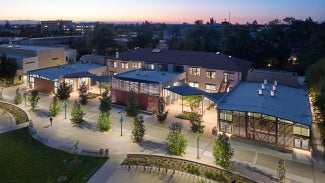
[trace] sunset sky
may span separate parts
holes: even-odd
[[[196,20],[208,21],[211,16],[218,22],[221,22],[231,14],[231,23],[242,23],[251,22],[256,19],[258,23],[266,23],[277,18],[282,19],[289,16],[299,19],[305,19],[310,17],[315,21],[323,22],[325,19],[325,0],[113,0],[28,0],[0,0],[0,20],[50,20],[63,19],[75,21],[142,21],[147,20],[151,22],[183,22],[192,23]]]

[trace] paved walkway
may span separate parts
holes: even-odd
[[[30,113],[35,128],[38,132],[38,135],[48,139],[48,145],[55,148],[61,145],[72,147],[79,140],[79,149],[109,149],[111,158],[105,164],[89,181],[90,183],[113,182],[196,182],[201,179],[187,174],[177,174],[177,176],[148,174],[133,170],[129,172],[125,169],[119,166],[127,153],[137,152],[166,154],[166,149],[164,143],[168,131],[166,123],[162,124],[156,122],[155,117],[150,115],[144,114],[145,124],[148,130],[145,138],[145,142],[140,145],[132,142],[130,137],[132,126],[132,119],[127,117],[122,129],[123,136],[120,135],[119,108],[113,108],[111,112],[111,117],[112,129],[108,132],[99,132],[96,123],[98,116],[98,98],[90,101],[83,109],[86,114],[84,118],[86,122],[79,126],[74,126],[70,121],[70,111],[74,98],[70,98],[65,120],[65,116],[64,109],[53,121],[53,126],[50,125],[48,109],[52,98],[44,94],[40,94],[41,99],[39,104],[38,111],[34,113]],[[311,158],[310,153],[295,151],[291,154],[283,153],[251,144],[244,143],[236,141],[231,141],[233,147],[235,151],[234,159],[237,163],[234,169],[239,173],[252,178],[259,182],[270,182],[269,176],[276,176],[277,163],[281,159],[286,159],[286,177],[293,182],[324,182],[325,178],[325,165],[322,158]],[[186,122],[172,117],[176,115],[178,110],[169,110],[169,121],[181,121],[184,125],[184,132],[188,141],[188,146],[184,157],[193,160],[210,164],[214,164],[212,153],[213,141],[214,137],[209,130],[200,137],[200,159],[196,159],[196,135],[189,130],[189,126]],[[2,94],[6,101],[13,101],[15,91],[17,87],[5,88]],[[215,120],[211,119],[205,119],[207,124]],[[28,111],[23,102],[20,106]]]

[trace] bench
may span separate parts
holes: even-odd
[[[99,150],[87,149],[82,149],[81,152],[81,154],[86,155],[99,156],[100,155]]]
[[[48,139],[44,137],[38,135],[37,134],[36,139],[40,141],[41,143],[46,144],[48,143]]]
[[[62,146],[64,145],[60,145],[56,148],[59,150],[70,153],[73,153],[73,148],[72,147]]]

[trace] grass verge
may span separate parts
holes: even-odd
[[[21,129],[2,134],[0,134],[0,174],[1,182],[11,183],[12,182],[26,182],[24,183],[41,182],[47,183],[54,182],[58,182],[59,178],[65,182],[77,182],[75,183],[87,182],[96,171],[106,162],[108,158],[101,158],[82,156],[78,156],[60,151],[46,146],[33,139],[28,132],[28,128],[23,128]]]

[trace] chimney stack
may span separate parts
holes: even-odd
[[[120,51],[116,50],[116,59],[119,59],[119,52]]]

